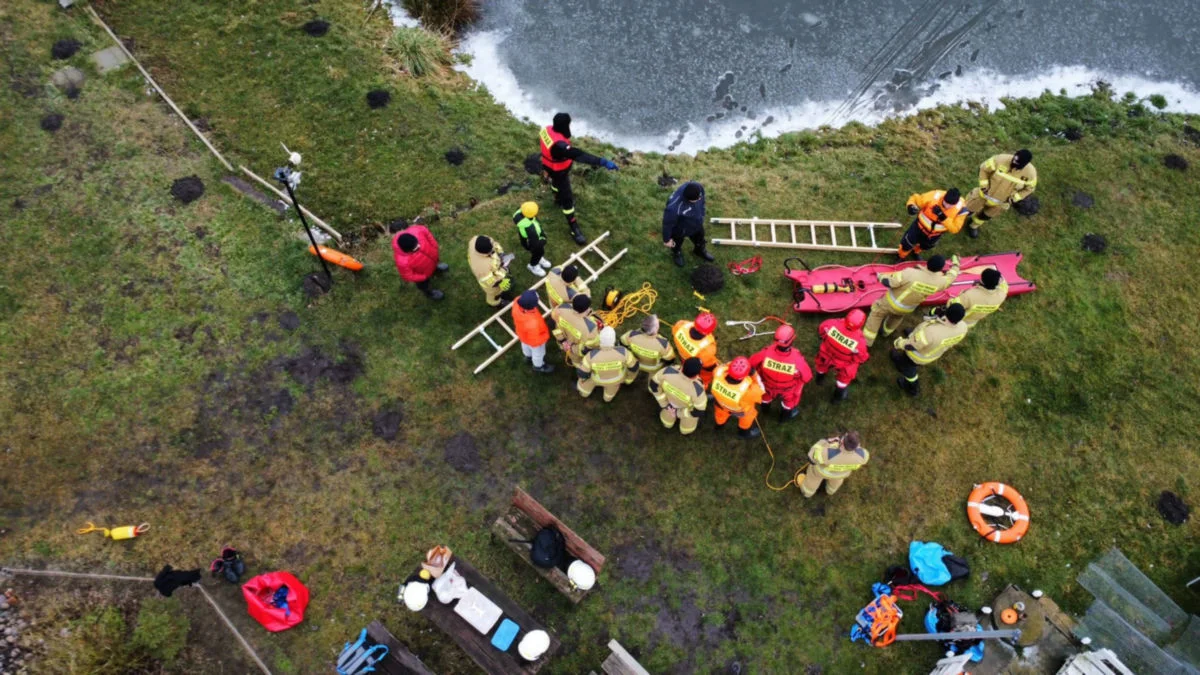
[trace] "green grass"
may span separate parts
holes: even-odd
[[[386,51],[397,59],[403,68],[414,76],[419,77],[439,72],[451,64],[449,38],[439,33],[416,27],[397,27],[387,42]]]
[[[968,187],[982,158],[1023,145],[1034,151],[1042,210],[1034,219],[1005,215],[978,240],[949,239],[941,249],[966,254],[1017,249],[1039,292],[1014,299],[928,372],[921,400],[903,398],[882,350],[864,366],[847,407],[831,407],[828,387],[808,390],[800,418],[786,426],[762,419],[785,481],[814,440],[844,428],[859,429],[874,459],[832,499],[766,490],[767,453],[704,427],[692,439],[662,432],[640,383],[608,405],[578,399],[566,374],[536,378],[511,354],[476,378],[470,372],[489,352],[478,343],[452,353],[448,345],[491,313],[465,269],[465,241],[481,232],[517,249],[509,214],[527,198],[553,213],[550,192],[523,172],[536,127],[513,119],[469,82],[398,74],[383,47],[392,27],[349,0],[296,3],[263,0],[244,10],[213,0],[162,8],[150,0],[108,0],[98,8],[184,109],[209,123],[212,138],[233,160],[265,175],[282,160],[280,140],[305,156],[301,201],[352,238],[347,250],[368,265],[358,276],[338,269],[333,293],[310,302],[299,291],[300,278],[315,268],[294,221],[282,221],[220,183],[221,169],[130,69],[100,78],[86,56],[109,44],[80,12],[21,0],[0,8],[5,87],[0,88],[0,152],[0,217],[7,252],[0,264],[0,446],[0,561],[152,575],[162,565],[202,567],[227,543],[246,551],[250,570],[290,569],[314,591],[304,629],[268,636],[245,617],[236,589],[223,586],[220,600],[274,669],[318,673],[362,626],[377,617],[439,673],[470,670],[463,653],[394,601],[396,586],[430,545],[445,542],[556,631],[565,643],[550,672],[585,672],[598,666],[610,636],[635,652],[652,672],[713,671],[736,659],[755,672],[793,672],[811,663],[831,672],[921,672],[937,660],[936,650],[911,645],[871,651],[843,637],[882,569],[902,562],[910,539],[936,540],[969,559],[976,573],[949,589],[962,604],[982,604],[1009,582],[1042,589],[1075,612],[1090,602],[1073,577],[1090,560],[1114,544],[1192,613],[1200,607],[1180,590],[1199,565],[1196,518],[1179,528],[1165,524],[1152,505],[1165,488],[1196,504],[1195,426],[1200,412],[1200,352],[1192,267],[1200,242],[1194,176],[1162,166],[1169,152],[1200,162],[1183,129],[1188,120],[1103,96],[1009,101],[1002,112],[945,108],[882,124],[803,132],[688,157],[630,153],[617,173],[582,170],[574,176],[582,225],[630,252],[597,285],[631,289],[653,281],[664,323],[692,314],[698,301],[657,240],[663,171],[708,185],[711,215],[900,220],[906,195],[952,182]],[[487,533],[514,483],[524,486],[610,558],[595,594],[573,607]],[[439,283],[449,298],[435,307],[397,279],[382,225],[425,213],[452,269]],[[973,482],[1010,482],[1029,498],[1035,519],[1029,537],[1014,547],[980,543],[966,523],[962,505]],[[779,273],[785,254],[766,252],[762,273],[734,279],[705,302],[723,321],[786,313],[792,289]],[[90,75],[80,99],[69,100],[42,86],[54,69],[49,45],[70,36],[85,46],[70,62]],[[151,521],[149,535],[124,544],[73,533],[88,519],[106,526]],[[481,470],[462,474],[444,461],[447,443],[460,432],[475,438]],[[185,207],[169,197],[171,181],[195,173],[207,186],[205,197]],[[377,411],[403,409],[401,435],[389,443],[370,431]],[[724,359],[760,346],[724,325],[717,331]],[[562,221],[547,216],[551,260],[573,251]],[[815,351],[817,317],[797,317],[801,349]],[[371,111],[363,95],[380,86],[393,91],[393,105]],[[325,38],[310,38],[298,28],[316,15],[333,23]],[[1103,256],[1083,252],[1078,241],[1091,231],[1109,239]],[[49,111],[66,115],[53,136],[37,127]],[[860,256],[810,254],[809,262],[868,262]],[[361,362],[361,376],[339,379],[328,368]],[[581,138],[581,147],[611,157],[618,150]],[[1091,210],[1071,205],[1076,190],[1096,198]],[[467,155],[459,167],[442,159],[454,147]],[[294,332],[279,323],[288,311],[301,319]],[[717,250],[722,263],[754,252]],[[1059,134],[1082,129],[1075,144]]]

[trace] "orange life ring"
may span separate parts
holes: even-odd
[[[363,264],[352,257],[336,250],[322,246],[319,247],[320,253],[320,257],[327,261],[353,271],[359,271],[363,269]],[[317,255],[316,250],[310,245],[307,250],[312,254]]]
[[[1020,540],[1028,530],[1030,522],[1030,511],[1024,498],[1013,487],[997,482],[987,482],[976,486],[969,496],[967,506],[968,517],[975,531],[982,537],[995,543],[1010,544]],[[1007,507],[993,502],[1008,502]],[[1004,526],[1003,520],[1009,521],[1010,525]]]

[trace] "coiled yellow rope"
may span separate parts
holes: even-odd
[[[650,315],[659,293],[652,287],[651,282],[644,282],[640,289],[629,293],[623,296],[613,309],[606,311],[594,311],[593,315],[599,318],[606,326],[610,326],[616,329],[625,321],[639,313]]]

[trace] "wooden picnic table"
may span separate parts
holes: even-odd
[[[525,543],[531,540],[542,527],[556,527],[563,535],[568,554],[587,563],[599,575],[607,559],[535,499],[519,487],[515,487],[510,508],[493,523],[492,531],[505,544],[574,603],[579,603],[590,591],[577,588],[570,581],[564,571],[556,567],[547,569],[534,565],[530,557],[531,543]]]
[[[485,636],[454,612],[455,601],[449,604],[442,604],[432,592],[425,608],[419,612],[455,641],[484,671],[490,674],[508,674],[537,673],[561,646],[557,637],[502,592],[477,570],[460,556],[454,555],[451,561],[457,572],[463,576],[468,586],[476,589],[502,609],[503,615]],[[550,639],[550,647],[536,662],[527,662],[517,654],[517,645],[527,632],[540,629],[546,631]],[[491,645],[491,638],[504,618],[509,618],[519,626],[520,631],[507,652],[502,652]]]
[[[388,656],[375,666],[376,672],[385,675],[435,675],[426,666],[401,643],[378,621],[374,621],[367,628],[368,635],[374,642],[386,645],[389,649]]]

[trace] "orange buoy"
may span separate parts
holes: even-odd
[[[968,517],[975,531],[981,536],[996,543],[1009,544],[1020,540],[1028,530],[1030,522],[1030,511],[1024,498],[1014,488],[998,482],[987,482],[976,486],[969,496],[967,506]]]
[[[363,264],[352,257],[336,250],[322,246],[319,247],[320,257],[327,261],[353,271],[359,271],[363,269]],[[317,255],[316,250],[310,245],[307,250],[312,254]]]

